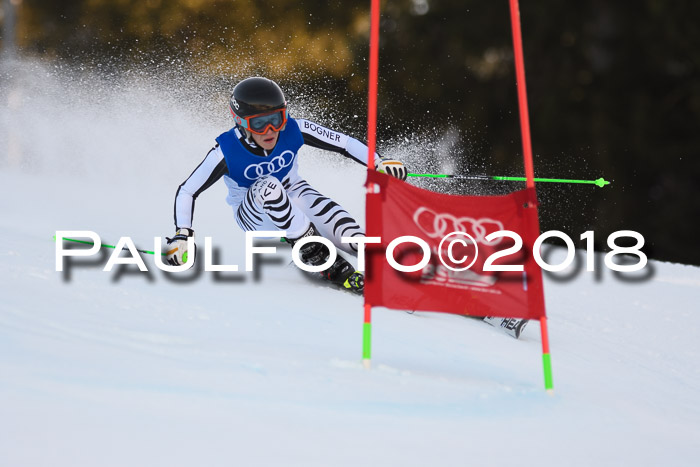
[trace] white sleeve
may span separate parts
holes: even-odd
[[[367,145],[354,138],[304,119],[296,119],[303,136],[305,144],[322,149],[340,153],[366,166],[368,158],[368,149]],[[375,152],[375,164],[381,157]]]
[[[193,213],[195,201],[198,195],[208,188],[228,171],[222,150],[217,145],[209,151],[206,157],[185,181],[178,188],[175,199],[174,218],[176,228],[192,228]]]
[[[346,144],[345,151],[347,152],[348,156],[367,166],[368,159],[369,149],[367,145],[352,137],[348,137],[348,140]],[[380,159],[380,157],[375,151],[374,156],[374,160],[375,166]]]

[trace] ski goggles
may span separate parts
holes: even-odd
[[[283,128],[287,121],[287,110],[286,109],[279,109],[271,112],[244,117],[240,117],[234,114],[235,121],[248,130],[253,133],[261,135],[265,134],[270,128],[274,131],[279,131]]]

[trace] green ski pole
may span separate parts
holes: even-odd
[[[63,240],[78,243],[90,245],[94,245],[93,242],[63,237]],[[136,250],[145,254],[149,254],[153,255],[155,252],[146,250],[139,249]],[[117,247],[113,245],[100,244],[101,247],[107,248],[111,248],[113,249]],[[125,247],[121,249],[128,251],[128,248]],[[167,253],[161,253],[164,257]],[[56,237],[54,234],[54,241],[56,241]]]
[[[480,175],[443,174],[426,174],[408,173],[409,177],[447,178],[465,180],[487,180],[510,181],[526,181],[525,177],[494,176]],[[535,182],[561,183],[580,184],[592,184],[602,188],[603,187],[611,183],[601,178],[594,180],[559,179],[553,178],[534,178]]]

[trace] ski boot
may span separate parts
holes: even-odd
[[[355,271],[343,282],[342,287],[348,291],[362,296],[364,289],[364,276],[360,271]]]
[[[361,295],[364,289],[364,276],[360,271],[355,271],[353,266],[342,256],[337,255],[335,262],[327,269],[317,274],[324,280],[342,289]],[[330,256],[330,252],[325,244],[318,242],[310,242],[301,247],[299,251],[301,261],[306,265],[317,266],[324,264]],[[293,246],[298,241],[303,238],[313,236],[320,236],[317,231],[313,223],[311,223],[308,230],[300,237],[296,239],[287,239],[285,240]]]

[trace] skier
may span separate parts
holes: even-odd
[[[196,197],[222,177],[228,188],[227,202],[232,206],[236,221],[243,231],[274,230],[286,230],[286,241],[293,245],[301,238],[319,235],[330,240],[339,249],[353,255],[357,254],[356,244],[341,243],[341,237],[356,237],[365,235],[363,230],[346,210],[335,202],[321,194],[299,176],[297,153],[303,144],[339,153],[367,166],[368,147],[356,139],[308,120],[290,118],[284,93],[274,81],[260,77],[251,77],[239,82],[234,88],[229,105],[236,126],[216,138],[216,144],[192,173],[178,188],[175,200],[175,217],[176,235],[168,239],[167,261],[172,265],[182,264],[187,250],[187,238],[195,235],[192,226],[194,205]],[[364,276],[339,254],[334,263],[321,274],[325,280],[354,292],[362,293],[364,286]],[[300,258],[305,265],[317,266],[325,263],[330,255],[329,249],[321,242],[310,242],[300,248]],[[407,179],[407,169],[398,160],[384,159],[375,153],[376,169],[403,180]],[[195,252],[190,252],[191,262]]]

